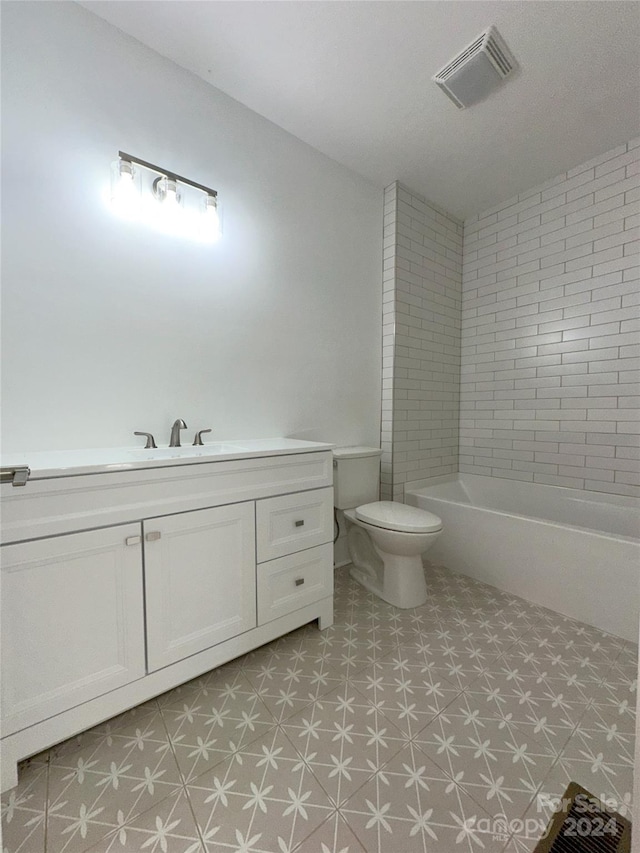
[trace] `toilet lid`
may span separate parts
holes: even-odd
[[[419,533],[436,532],[442,528],[442,520],[433,514],[421,509],[396,502],[388,501],[381,501],[363,505],[356,508],[356,517],[362,521],[379,527],[402,532]]]

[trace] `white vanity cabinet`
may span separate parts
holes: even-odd
[[[2,482],[0,602],[2,635],[1,706],[2,791],[16,784],[18,762],[317,618],[320,630],[333,622],[333,522],[332,455],[325,445],[288,441],[303,452],[254,453],[242,458],[192,464],[166,463],[143,469],[74,472],[73,468],[30,478],[24,487]]]
[[[139,524],[130,524],[6,546],[2,549],[1,628],[2,732],[4,736],[140,678],[145,674],[142,565]],[[126,545],[128,538],[138,544]]]
[[[149,673],[218,644],[256,626],[254,502],[236,504],[178,514],[144,521],[145,578],[147,633],[147,659]]]

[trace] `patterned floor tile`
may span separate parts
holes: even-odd
[[[403,648],[403,652],[410,658],[462,689],[472,682],[493,662],[498,658],[498,654],[479,647],[470,639],[461,635],[455,636],[445,629],[429,634],[421,633],[414,641]]]
[[[353,676],[350,683],[374,704],[381,712],[410,738],[414,737],[442,710],[460,694],[460,688],[443,678],[440,674],[413,662],[411,658],[397,654],[372,665],[367,669]]]
[[[638,671],[638,646],[626,641],[622,642],[619,656],[615,660],[616,665],[630,668],[631,673]]]
[[[635,730],[636,718],[636,707],[635,688],[631,690],[620,684],[613,684],[609,682],[602,685],[600,689],[592,694],[592,705],[605,723],[617,725],[618,729],[633,734]]]
[[[495,675],[511,679],[517,682],[524,677],[536,677],[544,676],[558,678],[565,678],[569,677],[562,668],[555,668],[542,660],[542,656],[532,649],[524,637],[519,640],[505,652],[489,664],[487,669]]]
[[[435,853],[478,850],[485,847],[481,834],[474,827],[480,816],[488,821],[489,817],[470,797],[414,744],[408,744],[375,776],[355,793],[340,810],[368,853],[388,853],[394,851],[405,853]]]
[[[134,724],[118,728],[115,732],[105,731],[101,739],[88,744],[77,751],[51,757],[49,767],[49,803],[47,819],[47,853],[80,853],[96,843],[124,821],[129,821],[175,791],[181,784],[181,778],[160,713]]]
[[[516,834],[511,836],[506,846],[502,849],[501,853],[534,853],[540,837],[531,837],[521,836]]]
[[[295,853],[368,853],[359,842],[342,817],[336,813],[325,822],[295,849]]]
[[[161,711],[179,767],[186,781],[192,780],[249,743],[267,733],[274,726],[276,721],[240,668],[226,670],[223,675],[207,680],[202,689],[182,697],[173,703],[163,703]]]
[[[348,622],[342,626],[333,626],[325,631],[305,640],[304,649],[316,661],[321,660],[341,666],[347,675],[396,650],[398,645],[390,630],[384,630],[385,620],[379,619],[369,624],[360,626],[354,631]]]
[[[88,747],[93,743],[101,742],[106,738],[124,728],[137,727],[144,727],[148,721],[158,714],[158,702],[154,699],[133,708],[121,714],[52,747],[46,754],[49,760],[62,757],[66,754],[74,753],[81,749]]]
[[[187,786],[188,794],[207,850],[211,853],[227,850],[250,850],[256,853],[289,853],[319,827],[335,811],[335,807],[282,730],[278,728],[252,743]]]
[[[583,644],[588,643],[590,644],[611,645],[619,647],[623,641],[619,638],[595,627],[579,621],[567,616],[549,611],[552,615],[552,619],[551,623],[554,631],[561,634],[571,640]]]
[[[580,683],[601,682],[608,674],[613,664],[613,658],[599,655],[594,655],[590,648],[573,644],[551,643],[539,637],[532,631],[516,643],[509,652],[516,656],[525,657],[530,661],[534,661],[538,673],[560,678],[573,678]]]
[[[180,789],[128,823],[123,818],[120,826],[87,851],[87,853],[170,853],[205,853],[198,832],[189,802],[184,791]]]
[[[3,849],[11,853],[44,853],[47,793],[47,786],[49,769],[48,764],[39,763],[21,766],[18,786],[2,795],[1,808]]]
[[[217,668],[162,694],[155,700],[160,709],[168,707],[178,707],[193,700],[208,696],[212,692],[228,683],[232,683],[240,671],[242,657]]]
[[[600,714],[598,706],[593,706],[587,711],[574,732],[570,742],[566,746],[564,752],[568,755],[574,754],[575,747],[579,744],[581,749],[605,755],[616,764],[632,764],[634,759],[634,752],[635,740],[634,733],[627,730],[616,722],[606,722]]]
[[[349,670],[338,662],[305,648],[293,648],[286,654],[271,658],[259,666],[248,666],[243,668],[243,674],[276,720],[280,722],[302,709],[324,694],[339,687],[347,678]]]
[[[292,631],[260,647],[249,652],[232,662],[239,665],[241,669],[254,669],[274,659],[283,659],[293,651],[301,648],[306,649],[309,643],[318,637],[317,623],[310,623]],[[324,632],[320,632],[320,637],[324,636]]]
[[[519,640],[501,657],[500,661],[510,668],[517,669],[521,674],[538,675],[547,678],[565,680],[578,686],[587,695],[603,681],[612,667],[611,661],[594,662],[587,656],[583,656],[580,650],[575,648],[568,649],[563,646],[543,646],[529,639],[530,635],[526,635]]]
[[[602,681],[602,687],[607,699],[607,704],[609,699],[613,699],[620,704],[626,701],[629,704],[635,707],[637,694],[637,668],[632,665],[623,665],[615,662],[605,677]],[[604,704],[601,701],[596,704]]]
[[[556,757],[552,750],[526,733],[506,728],[494,714],[478,705],[473,696],[462,694],[416,737],[416,741],[429,757],[461,785],[482,807],[493,815],[501,813],[518,817],[523,814],[551,767]]]
[[[521,674],[518,668],[501,667],[496,665],[468,687],[468,694],[483,711],[492,711],[510,730],[514,727],[545,744],[557,754],[561,752],[572,733],[590,706],[590,701],[577,685],[565,679],[550,679],[527,674]]]
[[[284,722],[282,728],[335,804],[340,805],[408,742],[408,736],[391,722],[377,707],[349,684],[325,696],[309,707]]]

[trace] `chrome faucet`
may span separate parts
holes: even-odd
[[[177,419],[172,426],[169,447],[181,447],[180,436],[180,430],[188,428],[185,421],[181,419]]]

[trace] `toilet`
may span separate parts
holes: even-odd
[[[353,566],[350,573],[357,582],[387,602],[400,608],[412,608],[423,604],[428,597],[421,555],[430,548],[442,529],[441,519],[424,510],[391,501],[377,501],[381,450],[377,448],[354,446],[333,448],[334,505],[344,513],[347,525],[348,547]]]

